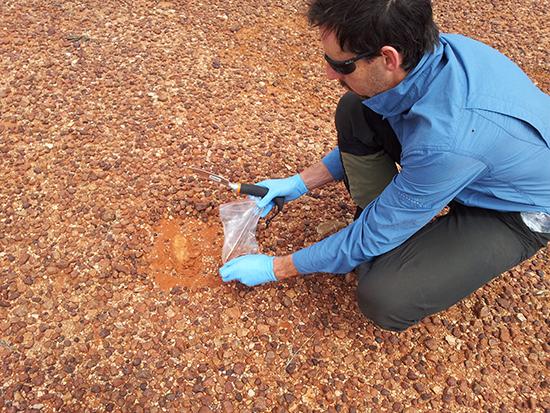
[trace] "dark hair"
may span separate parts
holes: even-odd
[[[439,42],[439,31],[433,19],[431,1],[427,0],[310,0],[309,8],[307,16],[310,24],[334,32],[342,49],[353,53],[376,52],[386,45],[394,47],[403,57],[402,68],[407,71],[415,67],[422,57],[424,53],[433,51]]]

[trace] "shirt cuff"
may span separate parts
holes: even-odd
[[[312,259],[310,252],[307,247],[303,249],[299,250],[292,254],[292,259],[295,267],[301,275],[308,274],[319,271],[315,268],[316,260]]]
[[[334,149],[322,158],[322,162],[327,168],[330,173],[335,180],[342,180],[344,177],[344,171],[341,160],[340,152],[338,148],[334,148]]]

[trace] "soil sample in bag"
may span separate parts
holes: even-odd
[[[218,271],[221,264],[220,256],[223,240],[223,234],[221,226],[190,219],[185,220],[179,219],[164,220],[155,228],[157,235],[153,248],[147,259],[150,274],[154,276],[156,282],[162,289],[167,290],[175,286],[179,286],[192,288],[209,287],[220,285],[221,281]]]

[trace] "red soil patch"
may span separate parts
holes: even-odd
[[[152,250],[147,260],[150,272],[161,289],[167,290],[175,286],[194,288],[216,286],[222,284],[218,274],[218,269],[221,264],[221,251],[223,239],[223,233],[220,226],[204,223],[197,220],[163,219],[155,229],[158,235]]]

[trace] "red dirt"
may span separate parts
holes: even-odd
[[[550,411],[550,326],[550,247],[541,251],[446,311],[433,315],[400,335],[381,330],[365,319],[356,306],[356,277],[315,274],[251,289],[235,282],[221,285],[217,274],[223,238],[217,207],[239,197],[213,183],[195,184],[181,166],[195,165],[245,183],[295,174],[317,161],[335,146],[334,111],[343,88],[326,79],[318,31],[307,26],[304,0],[158,1],[77,0],[73,1],[3,0],[0,13],[0,412],[193,412],[302,412],[439,412],[445,413]],[[493,46],[513,59],[547,94],[550,90],[548,1],[439,1],[434,2],[434,17],[442,31],[461,33]],[[343,185],[330,185],[288,204],[268,229],[259,224],[257,238],[261,252],[271,255],[289,254],[318,241],[352,219],[354,208]]]
[[[158,234],[152,250],[145,260],[149,265],[149,273],[161,289],[168,290],[176,286],[194,288],[219,286],[221,282],[218,273],[218,269],[221,264],[220,254],[223,235],[221,228],[212,224],[208,224],[192,219],[183,220],[179,218],[175,219],[163,219],[155,229]]]

